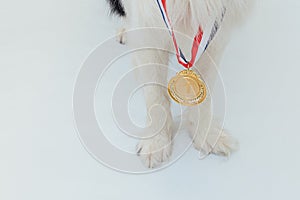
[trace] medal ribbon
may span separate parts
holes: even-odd
[[[179,63],[183,66],[188,69],[192,67],[194,64],[201,56],[204,53],[214,36],[217,31],[218,27],[218,23],[215,21],[210,22],[206,28],[206,31],[203,32],[202,28],[199,26],[198,32],[194,38],[193,44],[191,52],[191,60],[189,61],[186,59],[183,53],[177,43],[177,42],[173,28],[167,12],[166,1],[167,0],[157,0],[158,5],[162,15],[162,17],[167,27],[172,38],[173,42],[176,52],[176,56]]]

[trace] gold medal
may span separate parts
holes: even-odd
[[[205,84],[201,79],[199,75],[197,75],[194,71],[187,69],[189,70],[184,70],[178,73],[175,77],[171,79],[168,85],[168,92],[171,98],[178,103],[187,106],[193,106],[197,105],[201,103],[205,100],[207,93],[206,85]]]

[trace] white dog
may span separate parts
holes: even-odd
[[[213,83],[215,79],[216,75],[215,65],[219,62],[223,51],[232,29],[242,17],[245,10],[248,6],[248,0],[167,0],[167,10],[179,43],[184,53],[190,58],[191,45],[191,41],[181,35],[186,35],[190,38],[194,38],[200,25],[205,30],[208,22],[213,20],[217,22],[218,30],[214,38],[195,66],[206,82]],[[222,129],[221,125],[214,121],[210,125],[210,120],[212,116],[211,109],[211,102],[209,97],[203,104],[199,105],[200,112],[194,107],[189,107],[184,117],[188,122],[186,125],[193,138],[194,147],[201,152],[228,156],[231,152],[237,148],[237,142]],[[171,126],[173,121],[170,109],[170,99],[165,88],[155,86],[151,86],[144,89],[146,104],[149,113],[154,104],[162,106],[167,113],[167,119],[159,134],[150,139],[141,141],[138,145],[137,152],[147,166],[151,168],[158,166],[170,157],[172,150],[172,137],[173,135]],[[113,13],[118,14],[126,23],[126,27],[121,29],[119,37],[120,43],[125,43],[125,28],[135,28],[147,27],[166,28],[156,0],[108,0]],[[141,74],[138,77],[142,79],[147,76],[152,76],[151,78],[160,82],[167,82],[167,75],[165,70],[161,70],[161,65],[168,65],[169,59],[169,53],[158,50],[149,50],[135,52],[132,59],[134,66],[140,66],[149,63],[156,63],[157,65],[151,73]],[[174,51],[172,40],[167,31],[145,31],[138,38],[128,39],[128,45],[137,48],[148,43],[161,49],[166,49],[172,52]],[[152,122],[151,126],[155,127],[160,125],[152,123],[159,123],[161,116],[153,112],[148,118],[149,123]],[[157,120],[150,120],[154,118]]]

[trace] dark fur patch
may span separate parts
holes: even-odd
[[[125,17],[126,15],[126,13],[123,5],[121,1],[122,0],[107,0],[110,5],[111,9],[111,13],[116,14],[122,17]]]

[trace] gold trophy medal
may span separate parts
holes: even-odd
[[[170,81],[168,85],[168,92],[171,98],[178,103],[183,105],[186,106],[193,106],[197,105],[201,103],[206,99],[207,91],[205,83],[201,80],[200,76],[195,73],[194,71],[188,69],[180,72],[173,78]]]
[[[199,59],[203,54],[206,50],[210,43],[213,39],[219,27],[217,20],[212,20],[208,22],[205,26],[205,30],[199,25],[198,31],[194,37],[193,44],[191,50],[191,59],[192,60],[188,61],[185,56],[177,42],[175,34],[173,30],[172,24],[168,15],[167,6],[167,0],[156,0],[163,19],[172,39],[178,62],[180,64],[187,69],[180,72],[173,78],[170,81],[168,85],[168,92],[171,98],[178,103],[187,106],[193,106],[197,105],[201,103],[206,99],[207,93],[207,89],[205,83],[201,80],[200,76],[190,69]]]

